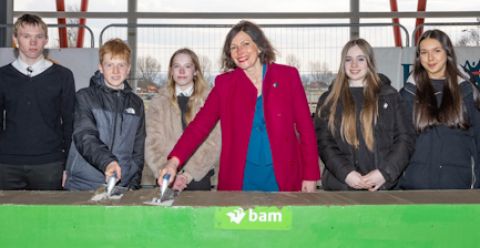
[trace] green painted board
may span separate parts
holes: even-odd
[[[423,247],[480,247],[480,204],[421,204],[399,205],[366,205],[330,206],[326,205],[308,206],[289,206],[278,209],[288,215],[287,222],[282,228],[274,225],[253,225],[238,229],[233,225],[224,224],[225,212],[230,212],[238,207],[176,207],[77,205],[22,205],[6,204],[0,206],[0,248],[17,247],[116,247],[289,247]],[[248,215],[249,207],[243,209]]]

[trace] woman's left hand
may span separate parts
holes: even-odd
[[[187,186],[188,182],[187,176],[183,174],[178,174],[176,177],[172,187],[172,189],[179,191],[183,191]]]
[[[300,191],[305,192],[311,193],[316,191],[316,181],[312,181],[304,180],[302,182],[302,190]]]
[[[364,177],[366,184],[367,184],[371,187],[367,190],[372,191],[377,191],[386,181],[382,174],[381,173],[378,169],[374,169],[376,170],[371,171],[366,175]]]

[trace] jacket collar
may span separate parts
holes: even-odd
[[[120,90],[113,89],[107,86],[106,85],[104,81],[105,80],[103,74],[99,71],[97,70],[90,80],[90,87],[97,87],[101,89],[106,92],[118,92],[129,93],[133,91],[126,79],[123,83],[124,85],[124,88]]]

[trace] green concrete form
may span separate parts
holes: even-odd
[[[29,205],[5,204],[0,206],[0,248],[17,247],[88,247],[222,247],[390,247],[479,247],[480,204],[432,204],[350,205],[345,206],[335,205],[290,206],[292,222],[289,230],[228,230],[217,228],[215,214],[221,207],[216,206],[204,207],[174,207],[79,205]]]

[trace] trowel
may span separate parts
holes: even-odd
[[[123,195],[128,189],[129,188],[119,186],[115,186],[117,182],[117,177],[115,172],[113,175],[108,178],[107,183],[98,188],[95,192],[93,197],[90,199],[93,201],[112,200],[116,200],[120,199]]]
[[[168,188],[168,184],[171,176],[170,174],[165,174],[162,179],[162,182],[160,196],[160,201],[164,200],[165,199],[164,197],[165,193]]]
[[[175,191],[168,187],[170,176],[170,174],[165,174],[162,179],[162,184],[160,190],[160,197],[155,197],[150,201],[144,202],[144,203],[149,205],[164,206],[171,206],[173,203],[174,197],[178,195],[178,191]]]
[[[107,189],[107,196],[110,197],[112,196],[112,193],[114,188],[116,184],[117,176],[116,178],[116,173],[114,173],[110,178],[109,176],[109,180],[108,178],[106,189]]]

